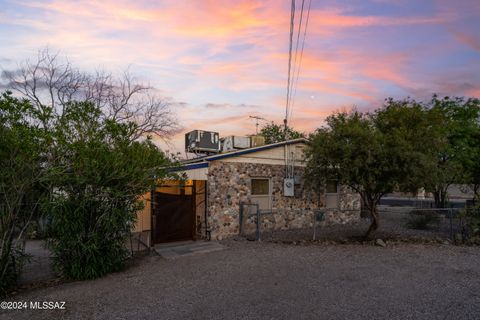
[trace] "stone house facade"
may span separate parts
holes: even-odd
[[[193,160],[184,164],[184,171],[192,185],[193,211],[194,215],[192,239],[207,239],[219,240],[239,234],[242,220],[242,229],[246,234],[255,232],[257,218],[255,214],[257,206],[261,211],[261,230],[277,230],[312,227],[314,222],[315,212],[322,211],[325,215],[324,224],[343,224],[358,220],[360,216],[360,197],[345,187],[335,185],[328,190],[324,187],[317,192],[307,185],[303,172],[305,167],[304,150],[306,146],[306,139],[296,139],[291,141],[215,155]],[[285,179],[287,171],[294,180],[293,194],[285,195]],[[156,223],[152,218],[151,229],[153,234],[158,233],[155,229]],[[188,190],[183,192],[187,198]]]

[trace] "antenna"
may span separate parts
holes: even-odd
[[[257,116],[250,116],[248,117],[256,120],[256,134],[258,135],[259,120],[267,121],[269,121],[265,119],[265,118]]]

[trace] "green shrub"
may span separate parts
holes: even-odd
[[[25,254],[23,244],[17,244],[12,244],[9,252],[5,252],[6,254],[2,259],[2,269],[4,273],[1,278],[0,285],[0,297],[5,297],[15,287],[19,273],[24,264],[30,259],[29,255]]]
[[[49,246],[54,254],[54,267],[65,277],[75,279],[92,279],[100,277],[108,273],[118,271],[124,267],[128,254],[125,244],[130,232],[130,226],[134,223],[136,209],[126,204],[118,203],[117,207],[108,207],[112,203],[104,198],[105,194],[100,197],[92,194],[70,199],[66,198],[58,199],[55,206],[50,207],[52,239],[49,240]]]
[[[107,120],[102,120],[99,109],[90,103],[76,103],[68,105],[61,120],[57,125],[55,135],[56,145],[53,152],[56,156],[51,169],[52,185],[56,186],[51,200],[45,203],[44,209],[49,219],[49,234],[52,238],[49,242],[53,257],[55,267],[65,277],[75,279],[92,279],[123,269],[128,255],[126,242],[135,222],[136,212],[142,207],[138,197],[151,189],[157,177],[165,176],[165,167],[170,164],[162,152],[148,139],[142,142],[130,141],[130,124],[121,124]]]
[[[17,99],[8,92],[0,95],[0,296],[5,296],[15,283],[24,260],[23,245],[30,222],[36,218],[36,209],[38,200],[43,194],[44,190],[40,183],[44,177],[44,168],[41,164],[45,147],[44,143],[48,135],[35,125],[35,113],[31,104],[26,101]]]

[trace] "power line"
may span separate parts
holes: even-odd
[[[290,84],[291,87],[290,87],[289,91],[290,95],[288,100],[289,104],[288,106],[287,121],[288,122],[289,115],[291,114],[291,110],[293,106],[292,101],[292,94],[295,81],[294,82],[297,65],[297,61],[299,42],[301,32],[302,28],[303,17],[304,5],[305,0],[302,0],[298,30],[296,39],[295,52],[294,56],[293,73],[292,71],[293,78]],[[298,68],[299,69],[300,65]]]
[[[289,45],[289,53],[288,66],[287,87],[286,103],[285,120],[284,119],[285,127],[285,131],[287,127],[287,121],[289,110],[290,87],[291,73],[291,65],[293,37],[294,26],[295,16],[295,0],[291,0],[291,11],[290,24]]]
[[[309,0],[309,3],[307,11],[307,15],[305,24],[303,37],[302,42],[301,52],[295,82],[294,80],[295,85],[294,86],[293,95],[289,112],[290,112],[287,118],[290,117],[291,119],[291,116],[295,100],[296,93],[298,84],[299,75],[301,67],[302,62],[305,43],[305,41],[308,25],[311,6],[311,0]],[[302,8],[303,6],[303,1],[302,3]]]

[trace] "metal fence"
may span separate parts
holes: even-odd
[[[459,244],[464,243],[474,236],[478,236],[479,231],[474,229],[476,224],[480,228],[480,214],[479,209],[463,207],[445,208],[438,209],[432,208],[404,206],[381,206],[379,210],[380,226],[373,236],[379,238],[390,240],[447,241]],[[264,223],[267,219],[274,223],[274,219],[267,218],[276,212],[268,210],[261,210],[257,204],[242,203],[240,207],[239,222],[239,235],[250,240],[269,240],[282,242],[313,241],[317,240],[348,241],[352,240],[359,241],[363,238],[371,222],[368,212],[362,212],[360,220],[353,223],[339,224],[332,224],[327,221],[327,209],[322,209],[310,211],[311,217],[310,227],[298,228],[282,228],[278,230],[264,228],[268,223]],[[305,217],[308,222],[309,217]]]
[[[410,229],[422,231],[428,231],[439,237],[444,237],[449,239],[455,243],[462,243],[470,239],[476,232],[473,228],[474,224],[474,220],[480,216],[478,208],[470,208],[466,207],[462,208],[437,208],[433,209],[419,208],[412,208],[408,214],[406,221],[406,227]]]
[[[269,215],[273,213],[270,210],[266,211],[261,211],[258,204],[244,203],[240,203],[239,220],[239,235],[244,237],[246,236],[245,225],[247,221],[250,217],[253,217],[256,226],[255,231],[255,238],[258,242],[261,237],[261,215]]]
[[[261,210],[258,204],[254,203],[240,203],[239,222],[239,235],[243,237],[247,236],[245,225],[247,222],[255,224],[255,240],[260,241],[262,238],[262,233],[266,232],[267,230],[262,230],[262,220],[264,217],[273,215],[274,212],[271,210]],[[310,237],[314,240],[316,239],[317,230],[321,222],[325,221],[325,210],[313,210],[312,218],[312,222],[311,235]],[[269,230],[268,231],[270,235],[276,230]]]

